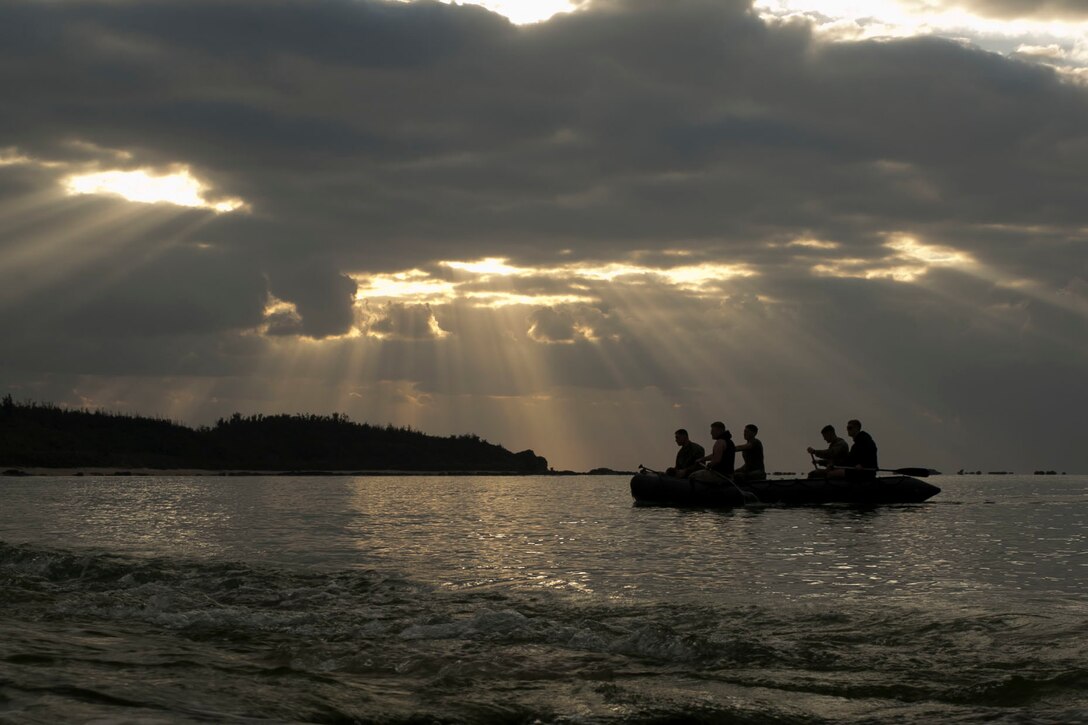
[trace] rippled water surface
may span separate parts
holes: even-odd
[[[626,477],[452,477],[330,478],[110,477],[0,479],[0,722],[379,721],[625,722],[675,720],[759,722],[1088,722],[1088,476],[944,476],[933,480],[945,490],[929,503],[864,509],[836,506],[712,511],[633,507]]]

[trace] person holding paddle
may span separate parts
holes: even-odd
[[[735,459],[736,447],[732,439],[732,435],[723,422],[715,421],[710,428],[711,435],[715,442],[710,455],[703,456],[698,462],[707,464],[707,468],[703,470],[698,470],[690,475],[690,480],[711,483],[721,483],[725,480],[732,481]]]
[[[676,456],[675,466],[666,470],[666,475],[678,478],[686,478],[694,471],[700,468],[699,461],[705,454],[705,449],[700,445],[690,440],[687,430],[682,428],[675,431],[675,442],[680,447]]]
[[[876,478],[876,473],[879,468],[876,444],[870,434],[861,430],[862,426],[858,419],[850,419],[846,426],[847,433],[854,441],[849,453],[847,466],[827,469],[827,478],[847,478],[853,480],[871,480]]]
[[[834,427],[830,424],[824,426],[821,430],[821,434],[828,448],[823,449],[815,449],[811,446],[806,449],[817,468],[809,473],[809,478],[823,478],[826,471],[818,466],[833,468],[849,465],[849,444],[843,439],[838,437]]]

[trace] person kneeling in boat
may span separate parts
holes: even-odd
[[[689,475],[690,480],[706,483],[719,484],[732,480],[735,458],[736,447],[732,439],[732,435],[723,422],[717,421],[711,424],[710,433],[715,442],[711,454],[700,458],[698,462],[706,464],[706,469],[696,471]]]
[[[808,478],[825,478],[828,469],[841,468],[849,465],[849,444],[843,439],[838,437],[834,427],[830,424],[824,426],[821,430],[821,434],[828,448],[823,449],[816,449],[810,446],[806,449],[812,458],[816,468],[808,474]]]
[[[666,469],[666,475],[677,478],[686,478],[693,472],[701,468],[699,460],[705,456],[705,449],[700,445],[690,440],[687,430],[682,428],[675,431],[675,442],[680,447],[676,456],[675,467]]]
[[[859,420],[852,419],[847,422],[846,428],[848,435],[855,441],[850,449],[847,465],[843,467],[830,468],[827,472],[827,478],[845,478],[851,480],[875,480],[878,467],[877,446],[870,434],[861,430],[862,426]]]
[[[758,428],[755,424],[747,424],[743,431],[744,443],[736,446],[736,450],[742,454],[743,465],[735,470],[733,478],[735,482],[754,481],[761,481],[766,479],[763,443],[757,438]]]

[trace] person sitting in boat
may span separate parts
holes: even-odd
[[[711,436],[715,442],[710,455],[706,455],[699,459],[699,463],[707,464],[705,469],[695,471],[689,476],[690,480],[718,484],[732,480],[735,461],[736,447],[732,439],[732,434],[721,421],[715,421],[710,428]]]
[[[678,478],[686,478],[693,472],[700,468],[699,460],[705,456],[705,449],[700,445],[690,440],[689,435],[686,429],[681,428],[675,431],[675,442],[680,447],[676,456],[675,467],[666,469],[666,475]]]
[[[870,434],[862,430],[862,426],[859,420],[853,418],[847,422],[846,428],[848,435],[855,441],[850,449],[847,466],[828,469],[827,478],[845,478],[853,480],[870,480],[875,479],[878,467],[877,446]]]
[[[825,476],[827,468],[839,468],[849,464],[849,444],[843,439],[837,436],[834,426],[828,424],[821,429],[821,434],[828,447],[821,449],[816,449],[810,446],[806,449],[812,458],[817,468],[809,473],[809,478],[821,478]]]
[[[757,438],[758,428],[755,424],[747,424],[743,430],[744,443],[736,446],[736,451],[741,453],[743,465],[735,470],[733,478],[735,482],[766,480],[764,461],[764,451],[762,442]]]

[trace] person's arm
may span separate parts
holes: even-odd
[[[721,439],[715,442],[711,455],[703,457],[699,462],[709,462],[715,465],[720,463],[724,454],[725,444]]]
[[[821,466],[829,468],[835,465],[834,457],[831,447],[824,449],[815,449],[810,446],[806,450],[812,457],[813,464],[817,469]]]

